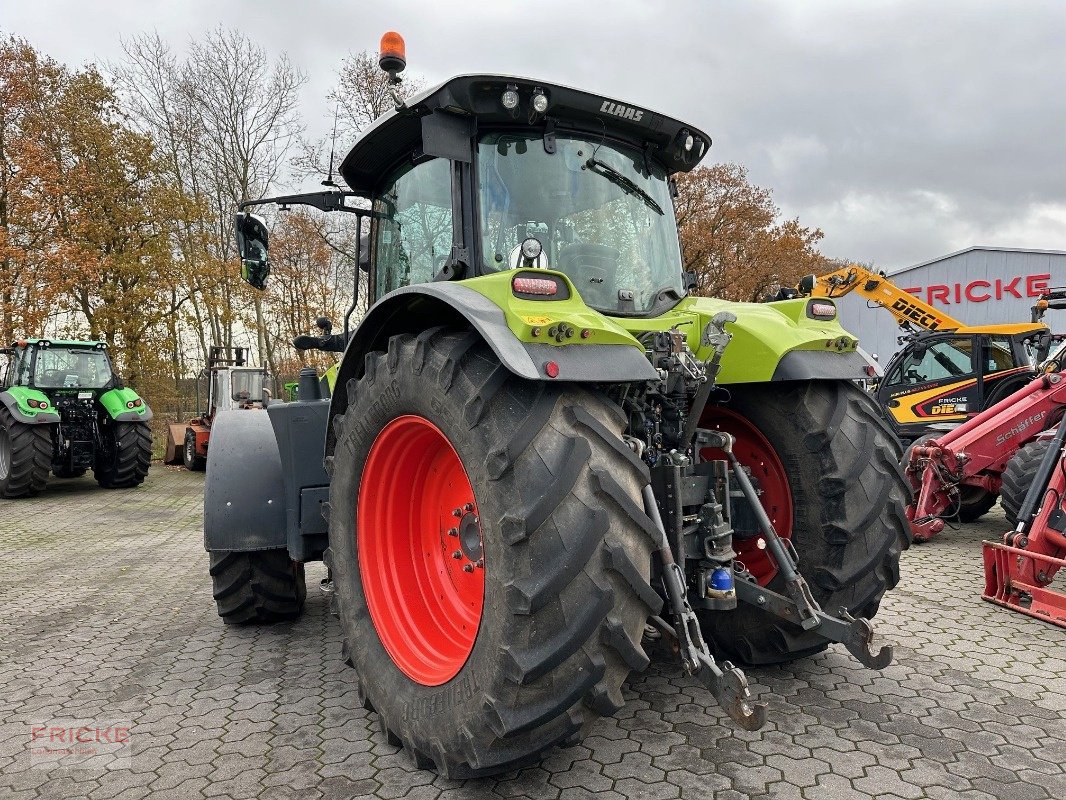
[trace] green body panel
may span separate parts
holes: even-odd
[[[39,390],[23,386],[13,386],[2,393],[14,399],[19,413],[23,415],[23,421],[30,422],[41,415],[43,421],[54,422],[57,418],[48,396]],[[31,407],[27,402],[31,399],[40,402],[47,402],[49,407],[43,410]]]
[[[113,419],[122,414],[128,414],[136,412],[140,417],[145,417],[149,410],[147,404],[142,401],[141,405],[133,409],[127,408],[127,403],[134,400],[140,399],[139,395],[133,390],[129,388],[113,389],[99,396],[99,402]]]
[[[334,391],[337,377],[340,367],[340,361],[332,365],[324,372],[323,377],[326,379],[331,395]]]
[[[549,270],[536,270],[563,280],[569,288],[571,297],[564,300],[531,300],[514,297],[510,286],[515,271],[505,271],[462,281],[463,285],[480,293],[499,307],[504,314],[508,327],[524,343],[553,345],[600,344],[630,345],[644,351],[640,343],[616,321],[587,306],[565,274]],[[572,338],[558,342],[548,335],[548,328],[562,320],[579,331],[586,329],[590,331],[589,337],[583,339],[577,334]],[[540,336],[534,336],[533,331],[540,328]]]
[[[718,382],[724,384],[763,382],[770,381],[780,361],[786,354],[796,351],[812,351],[847,354],[857,349],[858,341],[835,320],[816,320],[806,317],[807,299],[798,299],[767,303],[742,303],[713,298],[689,296],[668,312],[656,318],[624,320],[629,331],[666,330],[678,325],[686,332],[689,346],[698,358],[704,359],[710,356],[710,349],[701,345],[702,330],[715,314],[725,311],[734,314],[737,320],[726,327],[734,338],[723,355]]]
[[[511,288],[512,270],[466,280],[461,283],[485,296],[500,308],[510,329],[521,342],[555,345],[605,344],[626,345],[645,350],[636,337],[649,331],[665,331],[677,327],[686,334],[689,347],[701,360],[710,356],[710,349],[702,345],[702,330],[716,313],[725,311],[733,313],[738,319],[726,328],[734,337],[722,360],[718,383],[746,383],[770,381],[781,359],[792,351],[817,351],[835,354],[853,352],[859,342],[835,320],[814,320],[806,315],[808,300],[803,298],[767,303],[742,303],[713,298],[689,296],[661,316],[646,318],[608,317],[584,304],[568,277],[556,271],[540,270],[566,281],[572,296],[565,300],[529,300],[514,297]],[[548,336],[548,328],[562,321],[576,329],[591,331],[588,339],[578,336],[559,342]],[[536,327],[541,329],[539,337],[532,335]]]

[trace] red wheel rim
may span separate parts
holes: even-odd
[[[778,534],[785,539],[791,539],[793,522],[793,502],[786,471],[775,449],[758,429],[746,418],[725,407],[715,406],[705,411],[701,423],[704,428],[726,431],[735,437],[734,451],[739,462],[750,469],[761,491],[760,500]],[[778,572],[777,568],[764,549],[758,547],[764,537],[759,535],[744,539],[733,538],[733,547],[739,558],[761,585],[766,586]],[[724,459],[725,455],[719,449],[705,448],[700,452],[705,459]]]
[[[360,483],[356,538],[362,584],[371,619],[382,644],[397,667],[413,681],[426,686],[439,686],[457,675],[473,650],[482,614],[484,594],[484,565],[481,532],[473,489],[457,452],[437,426],[422,417],[410,415],[394,419],[379,433],[370,450]]]

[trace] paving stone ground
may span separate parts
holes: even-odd
[[[753,692],[770,703],[770,724],[753,734],[733,728],[702,687],[669,663],[656,663],[629,682],[626,707],[617,717],[600,721],[581,745],[552,753],[541,765],[496,779],[458,783],[418,770],[378,732],[375,718],[357,706],[352,685],[340,660],[340,634],[317,584],[325,573],[320,564],[309,567],[307,612],[297,622],[255,629],[223,626],[214,611],[201,532],[202,476],[154,465],[143,488],[119,493],[99,490],[91,480],[53,481],[39,498],[0,502],[0,799],[61,798],[293,798],[618,798],[932,798],[1066,798],[1066,631],[981,603],[980,539],[999,535],[1005,523],[997,507],[982,523],[945,531],[933,543],[904,553],[902,585],[888,597],[877,620],[884,639],[896,645],[896,662],[880,674],[862,669],[840,648],[789,666],[748,671]],[[129,766],[104,771],[30,763],[31,724],[67,719],[131,721]]]

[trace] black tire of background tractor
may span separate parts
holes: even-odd
[[[1008,461],[1002,476],[1002,482],[1000,494],[1000,502],[1011,530],[1016,527],[1021,506],[1034,480],[1043,456],[1051,445],[1051,440],[1037,440],[1024,445]]]
[[[728,387],[732,398],[730,407],[755,425],[775,449],[786,471],[794,505],[792,540],[800,558],[799,568],[820,606],[834,615],[844,606],[856,617],[873,618],[884,593],[898,583],[900,552],[910,546],[910,532],[904,511],[912,496],[899,464],[900,446],[870,396],[847,381],[811,381]],[[721,654],[747,665],[782,663],[822,651],[829,645],[823,638],[749,605],[730,612],[700,612],[704,633]],[[768,588],[785,593],[780,573],[771,580]]]
[[[195,448],[195,432],[188,428],[184,438],[182,451],[183,463],[186,469],[190,471],[204,471],[206,468],[206,458],[201,457],[196,455]]]
[[[997,495],[980,487],[963,485],[959,487],[959,503],[957,508],[950,508],[945,513],[945,518],[956,519],[964,524],[976,521],[986,514],[996,503]],[[912,449],[936,438],[937,434],[931,434],[919,438],[910,444],[906,449],[900,462],[905,471],[910,460]]]
[[[266,624],[297,618],[302,611],[306,597],[306,586],[303,564],[292,561],[287,550],[283,549],[238,552],[220,551],[210,553],[210,574],[212,579],[213,593],[219,615],[226,624]]]
[[[643,670],[649,661],[640,643],[646,619],[661,609],[661,600],[648,582],[657,536],[640,499],[649,471],[620,438],[626,420],[618,407],[600,395],[574,385],[537,383],[514,377],[475,333],[449,333],[439,329],[391,338],[387,351],[368,354],[363,378],[347,382],[348,412],[335,419],[336,449],[326,463],[332,469],[330,547],[325,561],[332,567],[345,642],[344,659],[356,669],[361,702],[378,713],[389,742],[406,747],[419,768],[433,769],[450,778],[465,778],[500,773],[532,761],[554,745],[574,743],[597,716],[615,714],[623,705],[621,683],[632,670]],[[459,455],[472,486],[482,522],[485,555],[484,610],[472,650],[458,673],[443,686],[424,686],[404,676],[384,649],[368,611],[357,558],[355,504],[366,457],[379,431],[393,419],[406,414],[419,415],[439,426]]]
[[[56,477],[62,479],[68,479],[77,478],[83,476],[87,470],[83,468],[72,470],[64,466],[62,467],[52,467],[52,474]]]
[[[11,498],[34,495],[45,487],[50,469],[52,456],[52,424],[31,425],[17,421],[5,406],[0,405],[0,447],[5,449],[6,455],[0,454],[0,458],[8,463],[0,465],[0,497]]]
[[[997,498],[996,494],[976,486],[959,486],[960,496],[960,505],[957,516],[960,521],[964,523],[974,522],[984,515],[995,505]]]
[[[111,437],[110,447],[111,453],[99,452],[94,470],[94,476],[101,487],[111,489],[131,488],[140,485],[145,479],[151,462],[152,446],[152,436],[148,423],[136,422],[112,422],[102,432],[104,436]]]

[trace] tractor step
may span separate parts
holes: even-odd
[[[1061,568],[1066,567],[1066,560],[997,542],[983,541],[983,556],[985,575],[985,589],[981,599],[1066,629],[1066,595],[1040,583],[1040,575],[1052,575]]]

